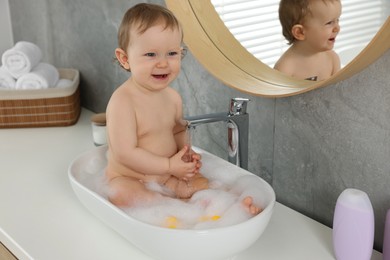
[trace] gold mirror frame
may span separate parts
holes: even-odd
[[[215,10],[210,0],[166,0],[167,7],[173,12],[180,21],[183,27],[184,33],[184,41],[187,46],[200,63],[213,75],[225,84],[233,88],[248,94],[266,97],[283,97],[295,95],[342,81],[348,78],[362,70],[377,59],[386,51],[390,48],[390,18],[388,17],[386,21],[374,37],[364,49],[349,63],[345,66],[337,73],[328,79],[323,81],[318,81],[298,80],[285,75],[261,62],[245,49],[234,37],[226,27]]]

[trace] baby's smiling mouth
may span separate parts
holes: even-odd
[[[153,77],[159,79],[164,79],[168,77],[168,74],[152,74]]]

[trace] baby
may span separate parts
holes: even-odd
[[[116,57],[122,67],[131,72],[131,77],[114,92],[109,102],[106,113],[107,119],[108,143],[109,149],[106,176],[109,182],[110,191],[109,198],[111,202],[118,206],[129,206],[138,201],[153,199],[157,194],[145,188],[145,183],[154,182],[164,185],[169,189],[179,198],[188,198],[196,191],[208,188],[208,180],[199,174],[200,162],[200,156],[194,152],[191,159],[186,162],[181,159],[190,148],[185,145],[185,139],[186,121],[182,120],[182,101],[180,95],[174,90],[168,86],[179,74],[183,50],[181,46],[182,40],[182,33],[180,25],[174,16],[166,9],[156,5],[139,4],[128,10],[123,19],[118,32],[119,47],[115,51]]]
[[[281,0],[279,8],[279,17],[283,30],[283,34],[291,46],[281,57],[274,66],[274,68],[288,75],[299,79],[320,80],[325,80],[340,70],[340,60],[337,54],[333,50],[336,37],[340,31],[339,20],[341,13],[341,5],[340,0]]]
[[[186,130],[187,122],[182,119],[182,100],[179,94],[168,85],[179,75],[183,51],[182,44],[183,34],[180,24],[171,12],[163,7],[151,4],[138,4],[128,10],[124,16],[118,32],[119,47],[115,51],[116,58],[123,68],[131,72],[131,77],[126,81],[113,93],[106,110],[107,123],[108,163],[106,172],[109,188],[108,198],[114,204],[120,207],[128,207],[140,202],[152,201],[158,198],[161,194],[145,187],[152,183],[157,183],[170,191],[173,198],[188,199],[197,191],[208,188],[208,180],[198,172],[201,166],[200,155],[194,152],[186,143]],[[250,197],[244,199],[243,203],[254,215],[260,211],[252,202]],[[183,159],[188,157],[188,151],[191,155],[189,159]]]

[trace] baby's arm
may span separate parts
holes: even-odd
[[[192,162],[186,163],[179,160],[186,150],[185,148],[181,150],[176,154],[170,158],[159,156],[139,147],[138,146],[137,129],[135,112],[133,108],[129,103],[126,93],[114,93],[107,108],[107,124],[108,142],[111,153],[120,164],[132,170],[140,173],[153,175],[170,174],[180,178],[192,176],[196,168],[196,163]]]
[[[340,59],[338,55],[335,51],[332,50],[330,53],[333,67],[332,74],[332,75],[336,73],[341,69],[341,65],[339,64],[341,64]]]
[[[291,62],[293,61],[290,57],[290,56],[285,53],[276,63],[274,66],[274,69],[279,71],[289,76],[292,76],[294,73],[293,68],[296,66],[292,66]]]
[[[192,146],[189,134],[187,127],[188,127],[188,121],[184,120],[183,121],[182,105],[182,101],[180,95],[177,94],[176,99],[176,124],[173,131],[174,131],[175,140],[177,145],[179,151],[180,150],[184,148],[182,147],[188,146],[189,148],[186,153],[185,156],[184,160],[187,161],[197,162],[196,169],[193,174],[199,173],[199,170],[201,166],[201,155],[192,150]],[[188,157],[188,152],[190,155],[189,159]]]

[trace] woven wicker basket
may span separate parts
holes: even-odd
[[[0,128],[42,127],[55,126],[66,126],[75,124],[79,117],[81,109],[80,106],[79,71],[74,69],[59,69],[60,79],[68,79],[72,81],[72,86],[68,87],[54,88],[31,90],[14,90],[0,89]]]

